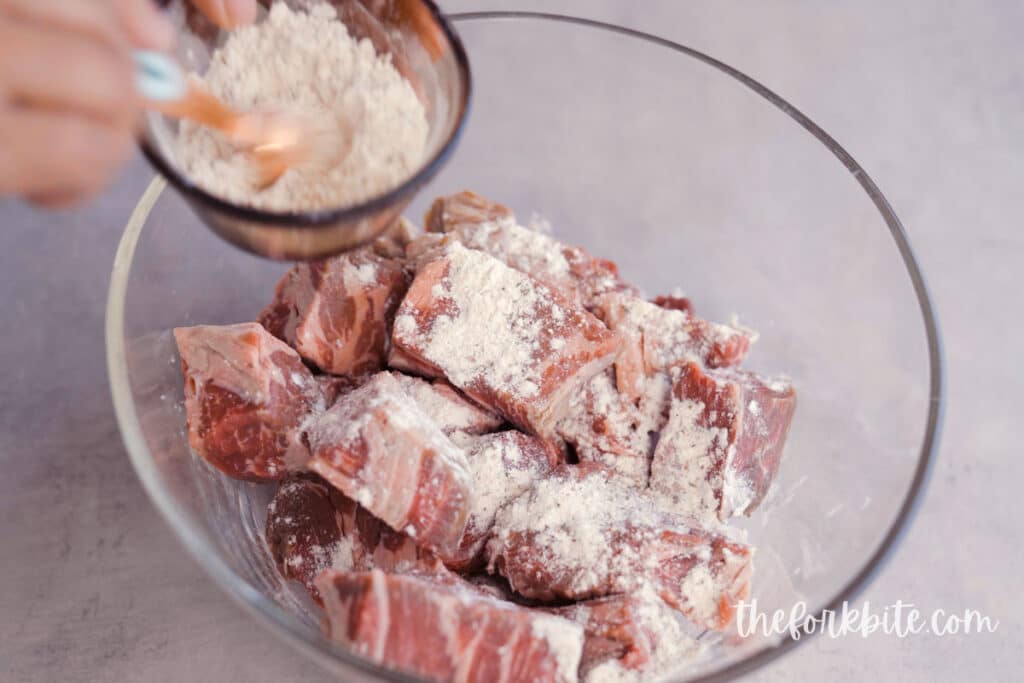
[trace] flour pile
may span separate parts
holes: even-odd
[[[288,170],[278,182],[261,192],[253,187],[253,164],[218,132],[184,121],[179,135],[178,158],[183,170],[201,187],[229,201],[271,211],[308,210],[339,207],[359,203],[392,189],[413,174],[425,156],[428,127],[425,111],[412,86],[394,67],[389,55],[378,55],[369,39],[355,40],[330,5],[316,4],[307,11],[293,11],[284,2],[273,5],[265,21],[235,30],[223,46],[213,53],[207,73],[193,76],[212,93],[240,111],[276,111],[316,118],[317,124],[338,132],[324,138],[337,140],[339,148],[316,153],[320,163]]]

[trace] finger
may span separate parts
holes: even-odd
[[[66,31],[49,31],[34,23],[0,24],[0,41],[6,57],[0,61],[0,85],[8,101],[21,105],[75,111],[100,120],[129,125],[136,115],[136,97],[134,91],[134,67],[127,53],[118,53],[92,38]]]
[[[0,13],[21,21],[49,27],[58,27],[68,31],[93,36],[115,47],[124,48],[126,42],[118,16],[112,3],[92,0],[0,0]]]
[[[104,188],[114,173],[132,154],[134,142],[130,129],[115,128],[92,120],[58,112],[12,108],[0,114],[0,194],[14,194],[39,197],[66,195],[91,195]]]
[[[194,4],[209,18],[222,27],[228,29],[254,22],[257,16],[257,0],[193,0]]]
[[[50,192],[27,196],[26,200],[37,206],[48,209],[55,210],[70,209],[78,206],[85,202],[89,196],[87,193],[54,191]]]
[[[159,51],[168,51],[175,45],[175,32],[171,23],[159,10],[151,0],[114,0],[112,3],[129,40],[134,46]]]

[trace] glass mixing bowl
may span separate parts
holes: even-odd
[[[511,205],[525,221],[535,211],[550,221],[559,237],[617,261],[624,275],[654,295],[680,284],[706,318],[727,319],[733,314],[762,333],[748,361],[757,370],[790,374],[801,400],[773,494],[753,519],[744,522],[758,551],[753,591],[761,611],[788,608],[801,599],[815,613],[854,597],[890,555],[922,492],[936,442],[941,410],[941,359],[937,327],[921,274],[898,219],[868,175],[832,138],[778,96],[735,70],[693,50],[649,35],[580,19],[519,13],[477,13],[453,17],[470,53],[477,82],[476,108],[460,150],[425,194],[433,195],[469,188]],[[157,178],[145,193],[125,230],[112,274],[107,323],[108,360],[115,407],[131,459],[148,493],[190,552],[222,588],[276,633],[348,680],[412,680],[368,663],[320,635],[317,612],[295,587],[281,583],[260,537],[271,487],[229,481],[191,455],[186,442],[179,363],[169,330],[174,326],[254,320],[285,267],[228,247],[200,225],[182,198]],[[807,638],[753,636],[717,644],[708,658],[679,674],[678,680],[726,680],[760,666]],[[424,195],[409,214],[418,218],[430,199]]]

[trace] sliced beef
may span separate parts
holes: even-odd
[[[261,313],[259,320],[270,332],[295,348],[302,357],[328,373],[353,376],[376,371],[385,366],[390,322],[409,281],[399,262],[381,258],[366,250],[351,252],[319,262],[297,264],[278,283],[274,302]]]
[[[656,448],[652,465],[651,489],[666,496],[679,511],[698,518],[714,515],[723,520],[735,515],[750,514],[765,497],[779,467],[784,444],[796,407],[796,393],[788,380],[763,378],[752,372],[737,370],[705,370],[695,361],[683,365],[673,387],[670,416]]]
[[[473,486],[468,523],[457,554],[446,562],[449,567],[462,571],[480,568],[484,563],[482,551],[493,525],[495,515],[500,507],[526,490],[538,479],[547,475],[561,463],[561,454],[549,444],[537,438],[513,430],[473,438],[466,447],[467,460],[473,481]]]
[[[465,528],[471,492],[471,480],[465,456],[408,395],[390,373],[380,373],[359,388],[342,397],[328,410],[317,417],[308,428],[307,435],[312,455],[309,467],[394,529],[406,533],[418,543],[443,557],[457,550]]]
[[[690,519],[664,510],[599,467],[579,465],[561,469],[558,475],[538,480],[530,489],[499,510],[486,550],[490,569],[506,577],[516,592],[535,599],[586,599],[632,592],[649,585],[663,600],[705,628],[723,629],[732,618],[736,603],[748,594],[752,549],[726,531],[700,527]]]
[[[557,422],[565,415],[570,397],[595,375],[610,365],[619,350],[619,339],[596,318],[581,308],[565,305],[549,288],[487,255],[452,244],[443,257],[420,269],[395,319],[393,341],[396,347],[422,364],[433,367],[476,402],[494,410],[525,431],[541,436],[552,436]]]
[[[235,325],[179,328],[174,330],[182,365],[189,444],[196,453],[229,476],[250,481],[269,481],[281,479],[291,470],[301,468],[309,455],[299,436],[300,426],[311,413],[325,407],[321,388],[296,352],[254,322]]]
[[[377,663],[440,682],[479,683],[567,683],[576,681],[583,640],[582,627],[568,620],[493,599],[467,587],[411,575],[389,575],[381,572],[349,573],[328,570],[316,580],[326,608],[328,636]]]

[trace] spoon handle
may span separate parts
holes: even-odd
[[[227,133],[233,132],[239,114],[201,87],[189,82],[180,66],[169,56],[161,53],[139,50],[134,53],[136,68],[136,88],[145,100],[147,107],[175,118],[184,118]]]

